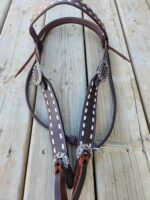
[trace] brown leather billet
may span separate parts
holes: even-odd
[[[56,166],[55,164],[55,199],[58,200],[68,200],[66,189],[65,182],[64,171],[61,164],[57,164]]]

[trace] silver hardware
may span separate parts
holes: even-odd
[[[101,81],[105,81],[109,75],[110,71],[110,70],[107,60],[103,59],[102,60],[99,65],[97,69],[98,76]]]
[[[89,151],[90,155],[93,156],[93,151],[90,145],[86,144],[80,144],[77,149],[76,152],[76,156],[78,160],[80,158],[82,154],[84,154],[85,151]]]
[[[104,147],[102,146],[98,148],[93,148],[94,151],[97,151],[101,153]]]
[[[53,164],[56,165],[59,160],[60,160],[65,168],[68,168],[69,163],[69,159],[67,155],[65,154],[67,153],[59,152],[54,156]]]
[[[35,85],[39,85],[41,83],[42,79],[42,73],[40,68],[40,64],[37,62],[34,66],[32,71],[32,75],[33,79]]]

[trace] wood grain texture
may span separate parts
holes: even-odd
[[[1,15],[0,16],[0,33],[2,29],[5,22],[5,20],[7,16],[11,3],[12,0],[6,0],[4,1],[0,1],[0,11]]]
[[[99,199],[150,199],[150,194],[148,188],[150,185],[150,181],[148,153],[144,153],[150,144],[146,140],[147,136],[149,139],[149,133],[147,125],[141,103],[135,79],[132,67],[131,65],[123,60],[113,53],[110,52],[110,56],[112,69],[113,77],[117,98],[117,114],[114,129],[109,139],[104,146],[101,153],[97,152],[95,158],[95,170],[97,197]],[[109,37],[110,45],[114,47],[124,54],[128,56],[128,53],[122,29],[115,4],[113,0],[108,0],[104,1],[96,0],[92,1],[92,4],[87,0],[87,2],[100,17],[104,23]],[[102,137],[110,124],[112,112],[112,98],[110,94],[110,90],[108,83],[104,83],[100,86],[99,93],[97,127],[97,136],[100,132]],[[102,50],[99,46],[99,39],[92,34],[90,30],[85,29],[88,72],[88,78],[90,79],[94,74],[102,55]],[[128,157],[130,153],[130,158]]]
[[[150,81],[149,77],[150,71],[149,61],[150,49],[149,30],[150,24],[150,7],[148,7],[145,1],[140,0],[122,1],[116,0],[116,4],[118,8],[119,13],[123,27],[130,54],[132,59],[134,69],[138,85],[142,100],[149,127],[150,127],[150,105],[149,103],[150,95],[149,91],[150,87]]]
[[[33,10],[33,5],[38,1],[26,1],[14,0],[12,4],[8,14],[3,29],[1,33],[0,48],[0,115],[0,200],[21,200],[23,193],[24,183],[26,168],[26,162],[27,160],[29,143],[30,139],[31,119],[29,112],[26,105],[24,91],[25,76],[23,75],[25,72],[15,79],[14,80],[13,75],[17,69],[22,65],[26,58],[32,50],[32,46],[30,42],[27,29]],[[33,102],[34,95],[34,91],[32,90],[31,102]]]
[[[78,135],[82,110],[86,89],[86,83],[85,60],[84,55],[83,32],[82,27],[72,24],[59,27],[52,31],[48,36],[45,42],[43,55],[42,58],[42,65],[44,72],[51,82],[54,87],[60,106],[66,134]],[[48,131],[43,129],[35,122],[33,126],[29,158],[25,191],[24,196],[24,200],[43,199],[45,200],[54,199],[54,186],[53,163],[53,159],[51,155],[51,147],[50,145]],[[59,17],[66,16],[81,16],[80,11],[69,6],[61,6],[49,12],[46,17],[46,23]],[[92,161],[88,167],[88,172],[85,185],[80,199],[86,199],[90,200],[95,199],[93,177]],[[47,123],[47,113],[45,109],[45,105],[40,90],[37,94],[36,109],[36,113]],[[72,147],[70,150],[70,157],[73,164],[75,164],[75,152]],[[68,190],[69,199],[71,199],[72,192]],[[45,152],[43,156],[43,152]]]
[[[111,199],[114,200],[118,199],[121,200],[125,199],[132,200],[140,199],[147,200],[150,198],[149,188],[150,182],[150,178],[149,171],[147,166],[147,162],[144,155],[140,148],[137,148],[119,147],[109,145],[104,147],[101,152],[97,152],[95,157],[96,167],[99,170],[96,170],[96,177],[97,189],[98,199],[103,200]]]
[[[110,39],[110,44],[127,56],[131,55],[132,65],[123,60],[113,53],[110,52],[113,76],[117,97],[117,116],[115,126],[111,136],[100,152],[95,152],[95,176],[93,179],[93,170],[92,161],[88,167],[86,180],[80,200],[107,200],[109,199],[150,200],[150,194],[149,190],[150,184],[150,138],[145,115],[149,122],[149,81],[148,77],[149,67],[148,63],[150,46],[149,41],[149,0],[133,0],[129,1],[119,0],[107,0],[103,1],[99,0],[84,0],[100,17],[104,23]],[[14,80],[14,75],[32,51],[34,46],[32,40],[29,35],[28,30],[31,17],[42,1],[40,0],[6,0],[0,2],[0,28],[1,32],[0,39],[0,151],[0,200],[18,200],[22,199],[27,200],[54,200],[54,182],[52,158],[48,132],[34,121],[33,123],[25,102],[24,89],[25,78],[27,74],[28,67]],[[42,67],[46,75],[53,84],[59,101],[65,127],[66,133],[74,135],[78,134],[84,98],[87,86],[87,80],[89,81],[95,73],[100,59],[102,55],[102,51],[99,40],[91,31],[85,28],[85,50],[84,47],[84,36],[82,27],[72,24],[57,28],[50,33],[45,43],[42,59]],[[99,91],[97,128],[96,135],[103,136],[111,121],[112,109],[112,99],[108,82],[104,82],[100,87]],[[53,10],[41,18],[36,25],[37,31],[46,23],[58,17],[67,16],[82,16],[80,11],[69,6],[62,6]],[[31,84],[31,102],[36,105],[36,113],[40,116],[43,121],[47,122],[47,114],[43,98],[39,89],[37,92],[37,97],[35,102],[35,88]],[[69,147],[71,163],[75,164],[75,149]],[[68,191],[69,199],[71,199],[71,191]],[[87,63],[87,71],[88,77],[86,77],[86,61]],[[128,50],[126,46],[127,41]]]

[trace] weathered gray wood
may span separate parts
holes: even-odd
[[[1,12],[0,17],[0,33],[1,31],[3,26],[6,18],[7,16],[7,14],[9,10],[11,4],[11,0],[7,0],[3,1],[0,1],[0,14]]]
[[[24,193],[24,199],[38,200],[45,199],[54,199],[53,187],[54,183],[52,164],[52,160],[48,132],[35,122],[33,125],[28,166],[26,170],[32,122],[25,102],[24,93],[24,83],[27,69],[15,80],[13,76],[31,52],[33,47],[28,31],[29,21],[40,0],[14,0],[9,11],[9,1],[0,2],[1,19],[3,28],[0,37],[0,92],[1,96],[0,101],[0,199],[5,200],[18,200],[22,199]],[[133,72],[131,65],[122,60],[117,55],[110,53],[118,104],[116,124],[113,133],[101,152],[97,152],[95,158],[95,175],[97,187],[96,187],[98,199],[150,199],[150,194],[149,190],[150,182],[148,167],[150,162],[149,143],[150,139]],[[59,101],[67,134],[78,134],[81,113],[86,86],[85,64],[84,57],[83,38],[82,29],[78,26],[71,25],[59,28],[51,33],[45,47],[42,61],[44,69],[54,85]],[[144,20],[148,15],[148,11],[144,0],[126,2],[117,0],[117,4],[122,22],[137,78],[145,108],[148,109],[148,96],[144,96],[149,86],[148,73],[148,56],[149,39],[145,44],[145,39],[148,35],[148,30],[144,24],[149,20]],[[116,8],[113,0],[108,0],[104,1],[96,0],[91,1],[87,0],[88,4],[94,9],[103,20],[110,37],[110,44],[125,54],[128,55]],[[99,91],[99,106],[97,133],[105,131],[109,124],[111,118],[112,104],[108,84],[104,82]],[[86,30],[86,46],[88,69],[88,80],[94,75],[101,53],[99,46],[99,41],[92,32]],[[90,163],[86,183],[83,190],[81,199],[95,199],[93,177],[92,163]],[[46,21],[67,14],[81,16],[80,12],[70,8],[57,9],[47,15]],[[36,112],[42,117],[45,122],[47,120],[44,102],[39,91],[37,92]],[[34,102],[34,96],[35,92],[33,87],[30,101]],[[38,24],[37,28],[44,24],[44,16]],[[25,171],[27,170],[27,174],[25,192],[24,191]],[[141,82],[140,76],[146,81]],[[136,33],[132,32],[132,25]],[[9,13],[5,22],[8,9]],[[141,66],[144,71],[141,72]],[[138,59],[142,56],[142,60]],[[71,192],[69,194],[71,198]]]
[[[16,71],[23,63],[31,51],[33,46],[30,42],[29,39],[27,27],[29,26],[29,21],[31,17],[31,13],[33,12],[33,7],[37,4],[37,0],[31,2],[30,0],[26,1],[14,0],[9,11],[8,15],[1,33],[0,48],[0,115],[0,199],[5,200],[19,200],[22,198],[26,168],[26,163],[28,154],[28,150],[30,138],[31,118],[25,102],[24,89],[25,76],[24,76],[26,69],[20,76],[15,79],[13,77]],[[34,92],[32,89],[31,101],[33,102]]]
[[[143,105],[148,121],[149,127],[150,125],[150,105],[149,103],[150,95],[149,91],[150,87],[150,81],[149,77],[150,71],[149,61],[150,49],[149,30],[150,24],[150,7],[148,7],[145,1],[141,0],[121,1],[118,0],[116,1],[119,12],[124,30],[124,31],[128,45],[128,46],[132,60],[135,73],[143,103]]]
[[[85,65],[84,54],[83,37],[82,28],[77,25],[69,25],[60,27],[50,33],[45,43],[42,61],[42,66],[46,75],[51,81],[53,85],[59,102],[63,120],[65,128],[67,134],[77,135],[79,130],[80,121],[84,99],[86,88],[86,78]],[[54,188],[53,165],[53,159],[51,155],[51,147],[50,147],[48,131],[43,129],[35,122],[33,126],[29,159],[25,191],[24,200],[35,199],[46,199],[44,200],[54,199]],[[86,181],[81,197],[81,199],[86,199],[90,200],[95,199],[93,177],[92,163],[91,162],[88,168],[88,173]],[[63,6],[60,8],[56,8],[47,14],[46,22],[59,17],[71,15],[76,16],[81,16],[80,11],[74,8]],[[45,104],[44,104],[42,95],[38,91],[37,95],[36,110],[37,114],[42,117],[45,122],[47,121],[47,113],[45,109]],[[71,191],[68,192],[70,198],[71,200]],[[75,154],[72,148],[70,152]],[[75,161],[75,156],[71,160]]]
[[[142,151],[141,148],[134,148],[136,149],[120,146],[122,147],[118,147],[109,145],[104,148],[101,152],[97,152],[95,157],[96,167],[97,168],[96,173],[96,178],[98,199],[103,200],[111,199],[114,200],[118,199],[121,200],[125,199],[132,200],[140,199],[147,200],[150,198],[149,185],[150,187],[150,178],[149,171],[147,167],[147,163]]]
[[[117,98],[117,115],[114,129],[111,136],[105,145],[101,153],[97,152],[95,159],[96,186],[98,199],[150,199],[149,187],[150,185],[149,165],[147,157],[145,153],[148,143],[145,139],[149,140],[149,133],[136,84],[133,71],[131,65],[120,58],[116,55],[110,52],[110,56],[112,67],[113,76]],[[104,23],[109,36],[110,45],[111,45],[123,53],[128,56],[128,52],[126,47],[124,38],[116,7],[113,0],[99,1],[101,0],[95,0],[91,2],[87,0],[86,2],[96,11]],[[111,97],[108,93],[110,90],[107,83],[103,83],[100,87],[99,92],[97,130],[97,135],[101,132],[102,134],[106,130],[110,123],[112,110],[112,104]],[[89,80],[95,72],[100,58],[101,58],[102,52],[99,46],[99,40],[90,32],[92,31],[85,30],[86,40],[86,47]]]

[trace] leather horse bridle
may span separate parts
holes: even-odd
[[[32,115],[42,126],[49,130],[50,141],[52,150],[53,160],[55,171],[55,200],[68,200],[65,184],[66,183],[69,189],[73,187],[72,200],[78,200],[84,184],[86,174],[87,166],[91,157],[92,157],[93,151],[101,147],[109,137],[112,131],[114,125],[116,113],[116,96],[112,76],[108,50],[112,50],[113,51],[126,60],[130,62],[126,57],[111,47],[109,45],[108,37],[105,28],[101,21],[93,11],[93,10],[80,0],[49,0],[44,3],[38,12],[38,13],[33,16],[29,30],[35,44],[35,49],[27,61],[18,72],[16,76],[20,73],[34,56],[34,60],[32,66],[28,74],[26,81],[25,91],[27,104]],[[97,34],[101,41],[104,52],[102,59],[99,64],[96,75],[92,78],[88,88],[84,103],[79,133],[79,137],[73,136],[66,136],[65,133],[62,119],[58,103],[53,87],[42,71],[40,67],[41,56],[43,49],[43,44],[48,33],[54,28],[67,23],[73,23],[82,25],[92,30]],[[94,141],[96,124],[96,109],[98,88],[101,82],[108,78],[109,80],[113,101],[113,112],[111,125],[104,138]],[[41,31],[37,34],[34,28],[34,23],[48,10],[60,4],[67,4],[76,7],[89,16],[94,22],[81,18],[73,17],[65,17],[53,21],[44,26]],[[35,84],[40,87],[45,100],[48,114],[48,125],[41,121],[39,117],[34,113],[29,100],[29,84],[31,77],[34,77]],[[77,159],[76,163],[75,176],[70,165],[69,159],[69,155],[67,146],[67,142],[73,145],[77,145],[76,154]]]

